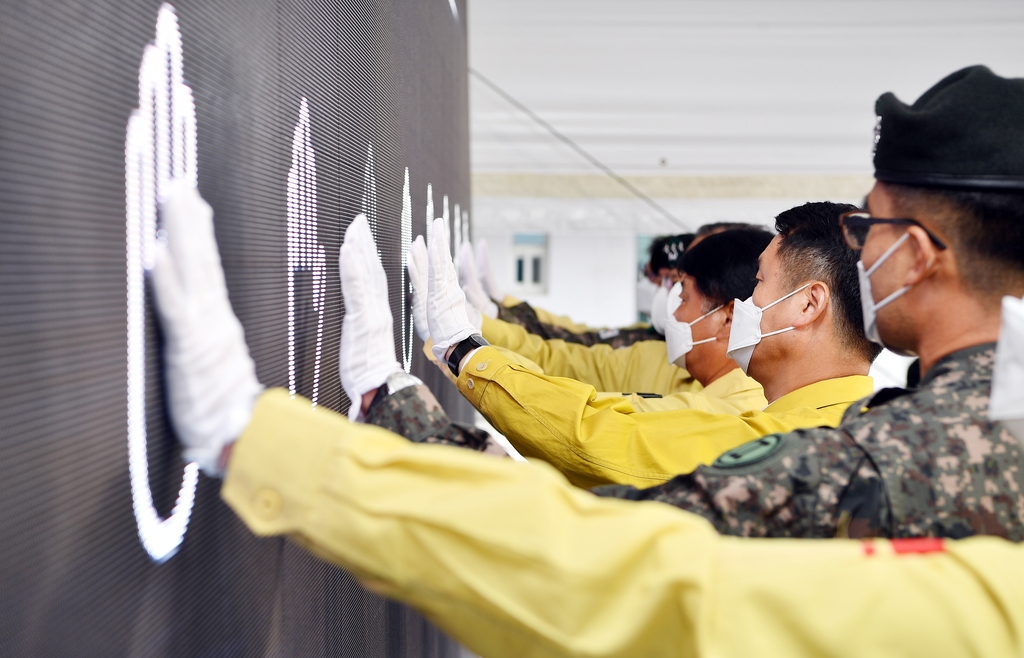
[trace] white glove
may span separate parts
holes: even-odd
[[[255,403],[262,390],[246,344],[243,329],[231,307],[214,233],[212,210],[190,183],[180,179],[173,183],[161,210],[162,223],[167,235],[167,244],[159,246],[152,278],[155,300],[165,338],[165,369],[169,417],[184,448],[184,459],[197,462],[208,475],[220,476],[219,459],[225,446],[237,439],[249,423]]]
[[[463,283],[462,288],[470,304],[484,315],[496,319],[498,315],[498,307],[488,296],[483,287],[478,276],[471,243],[465,241],[461,246],[459,255],[461,268],[461,275]]]
[[[989,408],[989,418],[994,421],[1000,421],[1024,446],[1024,300],[1008,296],[1003,298],[1001,327],[996,352],[995,362]]]
[[[445,354],[448,349],[472,335],[480,335],[479,322],[475,323],[470,316],[471,310],[479,320],[480,313],[468,305],[465,295],[459,285],[457,275],[450,254],[443,220],[438,219],[433,222],[431,243],[429,249],[429,291],[427,301],[427,318],[430,335],[433,341],[432,352],[439,363],[445,363]]]
[[[666,315],[668,291],[662,284],[655,293],[652,301],[651,314],[651,324],[658,333],[665,334]]]
[[[339,258],[339,268],[345,305],[339,357],[339,372],[343,388],[351,403],[348,416],[353,422],[359,417],[363,395],[380,387],[390,375],[403,371],[395,356],[393,317],[391,313],[387,280],[365,215],[359,214],[352,222],[346,231]]]
[[[505,297],[504,292],[500,290],[490,267],[486,239],[481,238],[477,241],[476,250],[476,262],[479,277],[484,288],[491,300],[500,303]]]
[[[422,341],[426,342],[430,337],[426,313],[426,301],[428,293],[429,268],[427,248],[423,236],[417,236],[416,240],[410,245],[409,249],[407,270],[409,274],[413,295],[412,305],[413,323],[416,332]]]

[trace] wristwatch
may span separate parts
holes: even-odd
[[[470,336],[457,344],[447,359],[447,363],[450,370],[457,378],[459,374],[459,365],[464,357],[470,352],[480,347],[491,345],[480,335],[476,334]]]

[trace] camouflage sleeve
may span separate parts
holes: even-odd
[[[593,334],[595,338],[595,343],[609,344],[612,348],[628,347],[638,342],[652,340],[664,340],[664,336],[651,327],[640,327],[628,329],[610,330],[606,332],[597,332]]]
[[[885,520],[887,506],[881,483],[868,457],[844,431],[826,428],[820,428],[766,436],[733,449],[719,457],[712,466],[702,466],[692,473],[678,476],[659,486],[642,490],[620,485],[600,487],[594,490],[595,494],[637,500],[650,500],[668,503],[706,518],[722,534],[752,537],[783,537],[824,538],[836,536],[842,519],[848,532],[874,533]]]
[[[629,329],[613,329],[580,333],[576,333],[562,327],[541,322],[533,308],[527,302],[510,307],[499,306],[498,319],[521,326],[530,333],[546,339],[560,339],[566,342],[590,346],[601,344],[607,344],[614,348],[625,347],[644,340],[664,340],[663,336],[650,327],[641,327]]]
[[[498,319],[513,324],[521,326],[527,331],[532,334],[540,336],[545,339],[556,338],[562,338],[562,336],[554,336],[549,333],[550,326],[542,323],[533,308],[527,302],[523,302],[512,307],[498,306]]]
[[[460,423],[453,422],[430,391],[424,384],[407,387],[374,400],[366,417],[366,423],[378,426],[400,435],[414,442],[444,444],[480,451],[488,450],[490,436],[485,431]]]

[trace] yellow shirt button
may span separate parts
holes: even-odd
[[[476,367],[478,371],[484,371],[488,367],[489,361],[479,363]]]
[[[282,501],[280,496],[276,491],[269,489],[261,489],[255,493],[252,503],[256,515],[265,520],[274,520],[280,515],[282,508]]]
[[[469,390],[473,390],[475,386],[474,380],[472,378],[468,378],[467,383],[467,387]]]

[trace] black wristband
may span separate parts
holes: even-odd
[[[490,344],[480,335],[471,335],[456,345],[447,360],[448,367],[457,378],[459,374],[459,365],[463,358],[470,352],[479,347],[487,346]]]

